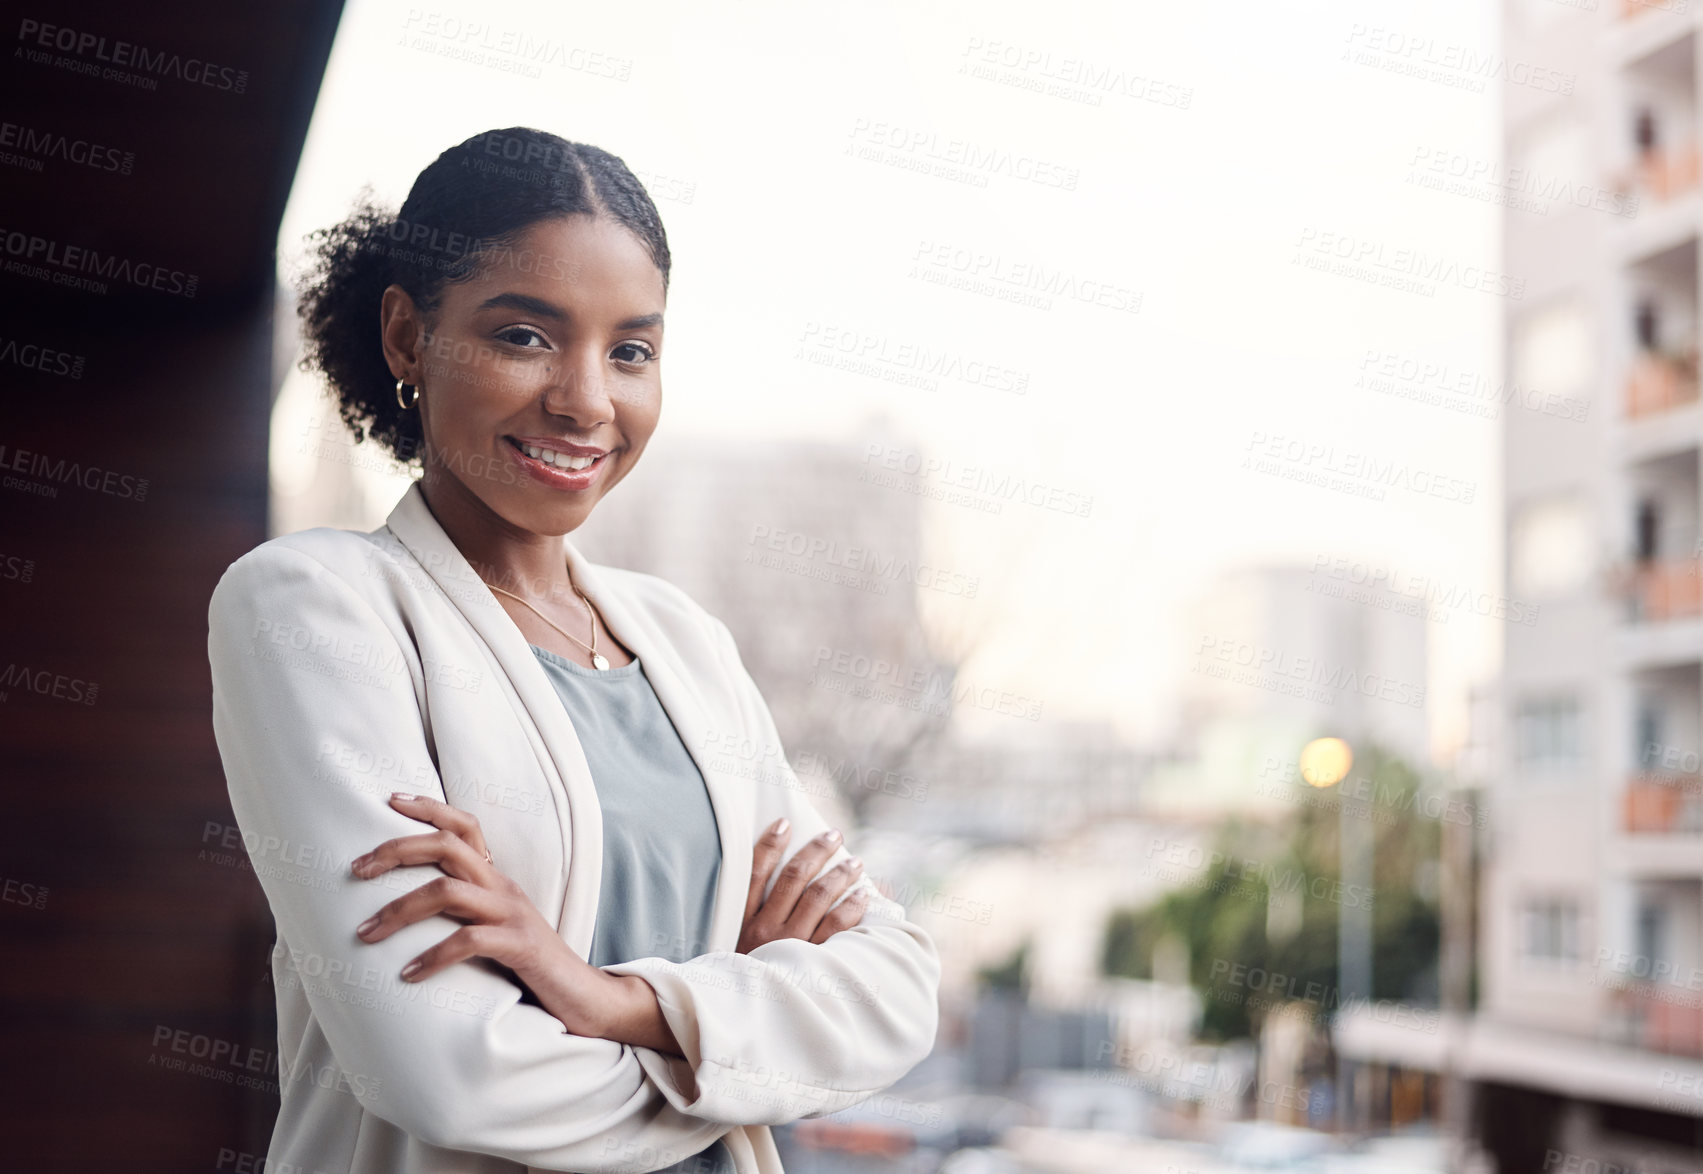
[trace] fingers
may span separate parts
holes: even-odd
[[[480,859],[488,859],[489,854],[479,822],[472,814],[441,801],[426,796],[403,792],[392,793],[389,801],[394,809],[460,837],[472,846]]]
[[[449,875],[467,881],[478,880],[490,868],[483,855],[462,837],[446,830],[385,841],[371,852],[350,862],[353,874],[364,879],[370,879],[397,867],[429,863],[436,863]]]
[[[527,956],[527,929],[513,917],[513,883],[494,867],[476,816],[430,797],[399,792],[389,797],[393,808],[435,828],[433,832],[393,839],[351,862],[351,870],[357,877],[372,878],[398,867],[431,863],[439,866],[445,874],[415,888],[382,908],[355,931],[364,942],[380,942],[404,927],[439,914],[470,922],[402,967],[401,978],[416,983],[451,965],[477,956],[508,964]]]
[[[820,944],[836,933],[856,925],[861,921],[869,903],[870,891],[867,887],[857,889],[824,916],[809,939],[812,943]]]
[[[405,981],[418,982],[453,964],[475,957],[483,957],[505,964],[519,947],[518,936],[515,931],[500,927],[485,925],[469,925],[461,928],[438,944],[424,951],[402,968],[400,974]]]
[[[439,877],[390,902],[356,929],[357,936],[368,942],[381,941],[403,927],[435,915],[444,914],[466,920],[496,919],[502,912],[502,901],[487,889],[449,877]]]
[[[785,936],[809,939],[830,905],[861,876],[862,860],[852,855],[830,870],[808,887],[797,903],[791,915],[787,918],[782,931]]]
[[[783,817],[773,822],[758,839],[754,849],[752,874],[747,897],[743,924],[753,920],[763,903],[763,897],[769,878],[782,857],[785,846],[790,837],[790,822]]]
[[[841,835],[836,829],[830,829],[805,843],[778,873],[772,889],[759,914],[759,920],[771,926],[778,926],[788,920],[806,887],[841,844]]]

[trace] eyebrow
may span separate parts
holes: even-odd
[[[558,321],[566,321],[571,317],[565,310],[546,300],[523,294],[509,292],[497,294],[487,299],[476,308],[476,312],[500,307],[513,309]],[[660,312],[629,318],[616,324],[616,330],[636,330],[661,324],[664,318]]]

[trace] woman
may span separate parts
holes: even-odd
[[[532,129],[482,133],[447,151],[421,173],[395,218],[364,204],[319,242],[301,297],[309,364],[325,374],[357,439],[368,434],[423,470],[382,527],[370,533],[319,528],[271,540],[233,563],[209,605],[214,726],[235,813],[275,918],[281,1102],[268,1168],[354,1172],[686,1170],[778,1173],[770,1125],[836,1111],[886,1087],[928,1054],[936,1027],[939,962],[933,941],[876,889],[805,797],[781,752],[773,721],[725,626],[665,580],[588,562],[565,537],[635,465],[657,424],[669,250],[655,206],[618,157]]]

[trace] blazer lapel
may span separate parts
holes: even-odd
[[[439,524],[424,500],[419,481],[413,483],[394,508],[386,522],[489,648],[519,703],[534,725],[542,745],[541,762],[567,836],[568,877],[562,906],[557,916],[559,934],[583,957],[589,954],[601,879],[602,834],[601,813],[587,763],[576,733],[559,698],[521,632]]]
[[[559,933],[583,958],[589,954],[601,886],[602,822],[598,798],[578,736],[561,701],[522,633],[430,512],[416,480],[395,507],[386,523],[489,647],[539,734],[551,770],[546,770],[568,838],[568,881],[560,915]],[[705,780],[717,824],[722,853],[710,932],[711,942],[732,950],[742,924],[748,871],[734,866],[753,851],[748,802],[740,784],[711,766],[703,741],[708,724],[689,670],[643,609],[564,538],[564,552],[572,578],[596,607],[610,633],[639,658],[659,700]]]

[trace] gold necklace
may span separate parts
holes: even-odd
[[[486,581],[487,588],[514,599],[530,609],[548,624],[587,650],[590,654],[593,666],[599,671],[610,669],[609,661],[596,651],[597,625],[595,612],[589,600],[573,581],[570,573],[569,582],[572,589],[586,604],[591,621],[592,643],[588,645],[557,624],[525,598],[499,587]]]

